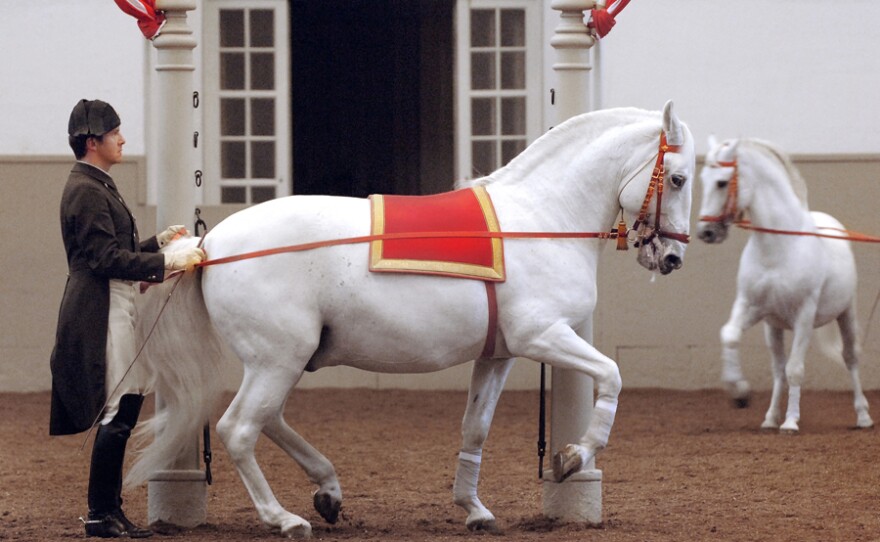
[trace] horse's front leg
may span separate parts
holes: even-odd
[[[587,430],[578,443],[570,443],[553,458],[553,473],[555,481],[562,481],[587,466],[596,454],[603,449],[607,444],[615,418],[621,385],[620,373],[617,364],[579,336],[572,328],[562,323],[558,323],[551,326],[534,339],[519,342],[510,349],[520,355],[539,362],[544,362],[554,367],[579,371],[593,378],[596,385],[596,399]],[[509,338],[508,347],[513,346]],[[592,396],[585,399],[592,402]]]
[[[765,341],[771,354],[771,367],[773,382],[771,401],[760,429],[778,429],[782,419],[782,393],[786,385],[785,367],[786,360],[783,329],[774,327],[765,322],[764,328],[765,334]]]
[[[812,299],[807,299],[797,316],[793,325],[793,335],[791,349],[785,369],[785,374],[789,389],[789,394],[785,420],[780,427],[780,432],[791,433],[796,433],[800,430],[798,424],[800,417],[800,394],[805,372],[805,359],[813,329],[816,311],[816,302]]]
[[[468,513],[466,525],[469,530],[476,531],[498,532],[494,516],[481,502],[477,495],[482,449],[488,433],[500,395],[514,361],[512,357],[506,360],[497,360],[477,359],[474,364],[466,409],[462,423],[462,446],[459,455],[453,490],[454,503],[463,508]]]
[[[724,386],[736,407],[741,408],[747,407],[750,401],[751,392],[750,387],[742,372],[739,351],[743,332],[753,326],[759,320],[756,309],[743,296],[738,296],[734,303],[729,319],[721,329],[720,334],[722,349],[722,374],[721,379]]]

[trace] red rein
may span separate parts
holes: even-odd
[[[632,230],[628,230],[622,220],[616,229],[609,232],[497,232],[472,231],[450,232],[416,232],[390,233],[352,237],[312,242],[245,253],[201,262],[196,267],[202,267],[283,253],[298,252],[324,247],[371,242],[381,240],[431,238],[469,238],[536,239],[540,238],[561,239],[589,238],[618,240],[618,250],[626,249],[627,234],[631,231],[639,229],[647,223],[648,209],[655,191],[657,195],[654,228],[635,240],[637,244],[647,243],[655,236],[672,239],[684,243],[689,243],[689,236],[683,233],[662,231],[660,227],[660,213],[665,172],[664,159],[666,152],[679,152],[680,146],[667,144],[665,133],[661,132],[657,159],[642,207]]]
[[[728,184],[728,193],[721,214],[712,216],[701,216],[699,220],[703,222],[719,222],[725,224],[733,224],[743,229],[765,233],[784,235],[809,236],[854,241],[859,242],[880,243],[880,237],[873,236],[845,229],[826,227],[821,227],[817,229],[839,232],[841,234],[828,234],[813,232],[786,230],[767,228],[752,225],[750,221],[737,219],[738,209],[737,197],[738,193],[738,165],[737,160],[718,162],[719,167],[733,167],[733,173]]]

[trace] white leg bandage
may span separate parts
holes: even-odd
[[[801,391],[800,386],[790,386],[789,389],[786,419],[792,419],[799,420],[800,416],[800,412],[799,407]]]
[[[459,458],[453,489],[454,502],[458,503],[477,497],[477,487],[479,476],[481,457],[481,451],[471,452],[460,451]]]
[[[610,432],[614,422],[617,408],[617,402],[601,398],[595,404],[587,433],[584,439],[584,444],[591,448],[598,450],[603,449],[606,445],[610,436]]]

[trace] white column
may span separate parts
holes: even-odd
[[[192,97],[194,86],[194,71],[193,50],[197,44],[187,23],[187,11],[196,10],[196,0],[157,0],[156,8],[165,12],[166,22],[160,34],[152,43],[157,50],[157,78],[158,98],[155,102],[155,125],[159,133],[156,160],[158,185],[157,204],[157,229],[162,229],[173,224],[185,224],[189,229],[193,228],[196,199],[196,188],[194,182],[193,114]],[[151,525],[158,522],[184,527],[194,527],[206,522],[206,477],[200,469],[197,435],[193,435],[192,447],[175,460],[173,470],[155,472],[148,484],[148,520]],[[161,397],[156,396],[156,408],[161,409]]]
[[[550,42],[556,53],[556,60],[553,65],[557,80],[555,91],[556,125],[571,117],[590,110],[590,48],[595,44],[585,25],[584,12],[595,7],[596,2],[589,0],[552,0],[551,7],[560,12],[560,21]],[[551,372],[551,425],[550,454],[551,458],[569,443],[577,443],[586,432],[593,410],[593,379],[576,371],[553,368]],[[547,473],[543,482],[543,510],[545,516],[566,521],[599,524],[602,520],[601,487],[602,475],[592,460],[585,468],[561,483],[553,482],[551,473]],[[592,341],[592,322],[590,320],[588,340]]]

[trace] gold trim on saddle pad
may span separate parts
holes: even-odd
[[[385,235],[431,233],[430,238],[382,239],[371,241],[370,252],[370,270],[376,272],[388,272],[430,274],[504,282],[505,276],[502,239],[498,237],[475,237],[474,233],[501,231],[490,196],[483,186],[428,196],[393,196],[371,195],[372,235]],[[455,236],[457,232],[471,235]]]

